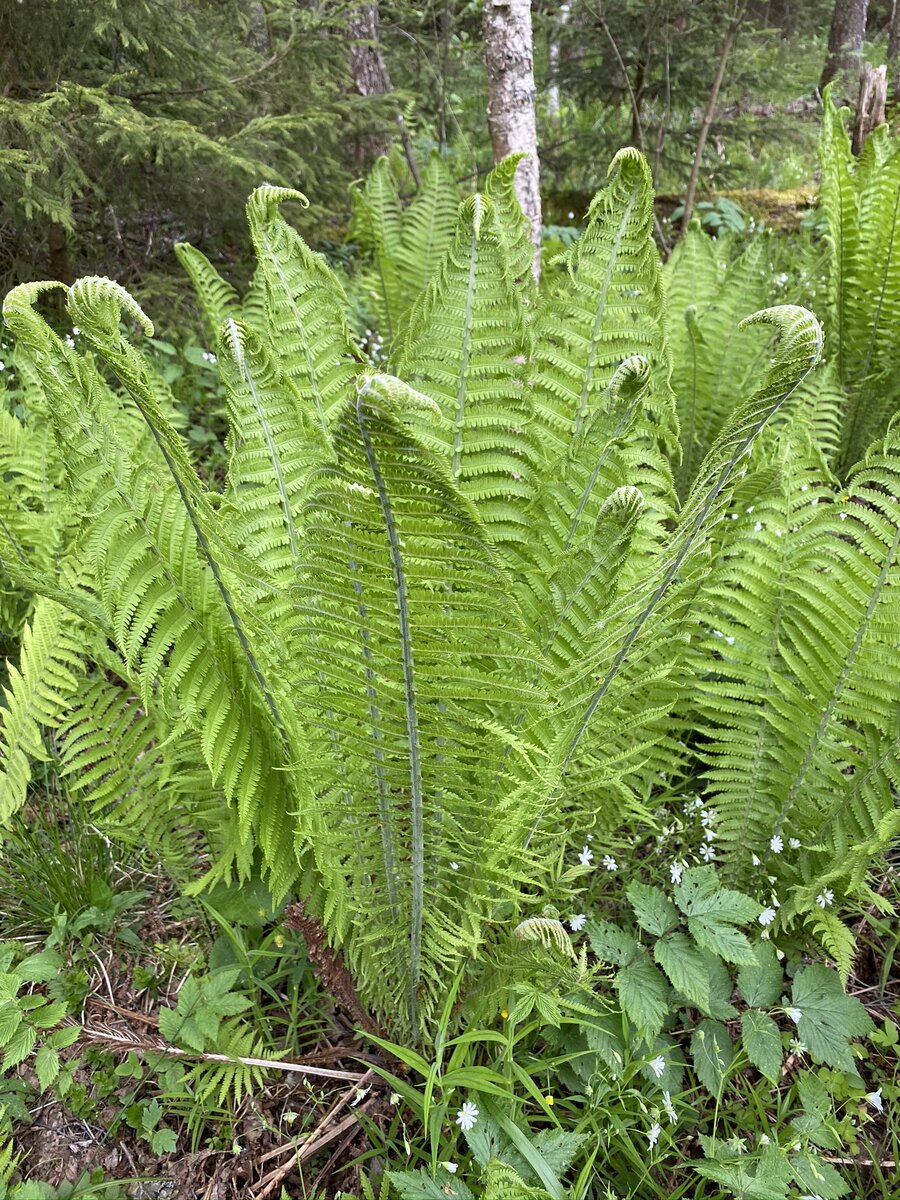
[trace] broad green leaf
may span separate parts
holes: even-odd
[[[794,979],[792,991],[792,1004],[801,1014],[798,1024],[798,1038],[807,1045],[814,1059],[852,1073],[857,1070],[849,1048],[850,1039],[863,1036],[873,1029],[874,1025],[859,1000],[845,994],[837,973],[819,963],[803,968]]]
[[[611,963],[617,966],[624,966],[634,958],[638,949],[637,943],[632,935],[606,920],[596,922],[588,922],[585,929],[594,953],[600,961]]]
[[[842,1177],[835,1167],[809,1150],[792,1155],[789,1161],[794,1179],[798,1187],[804,1191],[820,1197],[824,1200],[838,1200],[850,1191],[849,1185]]]
[[[691,1052],[696,1073],[700,1081],[713,1095],[717,1095],[727,1071],[733,1059],[733,1047],[727,1029],[720,1022],[711,1020],[702,1020],[691,1037]]]
[[[60,1064],[57,1051],[47,1044],[43,1044],[39,1049],[35,1057],[34,1065],[41,1091],[46,1090],[59,1074]]]
[[[783,1059],[780,1033],[777,1025],[771,1017],[757,1009],[751,1008],[742,1012],[741,1021],[743,1046],[751,1063],[755,1066],[772,1082],[778,1082]]]
[[[667,1011],[667,987],[664,977],[646,956],[622,968],[617,974],[614,985],[624,1012],[629,1020],[646,1040],[652,1040],[661,1030]]]
[[[31,1053],[37,1038],[36,1030],[30,1025],[24,1024],[17,1029],[4,1048],[3,1053],[3,1070],[9,1070],[25,1059]]]
[[[678,923],[678,911],[661,889],[635,881],[626,889],[626,895],[633,908],[639,925],[649,933],[657,937],[662,936]]]
[[[704,1011],[708,1010],[710,1000],[709,977],[704,957],[694,942],[685,934],[677,933],[668,935],[657,943],[654,950],[654,956],[668,976],[674,988],[685,996],[688,1001]]]
[[[705,914],[688,917],[688,927],[691,934],[699,945],[728,962],[739,964],[753,963],[755,959],[753,948],[745,935],[713,914]]]
[[[778,960],[773,946],[768,942],[758,942],[754,948],[755,962],[742,967],[738,973],[738,987],[742,997],[748,1005],[766,1007],[776,1004],[780,997],[784,979],[783,969]]]
[[[441,1167],[434,1178],[423,1167],[417,1171],[388,1171],[388,1177],[402,1200],[449,1200],[474,1200],[472,1192],[462,1181]]]

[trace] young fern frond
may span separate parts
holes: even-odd
[[[401,244],[394,251],[397,257],[397,270],[405,295],[404,308],[405,312],[432,280],[453,238],[456,226],[459,203],[457,191],[443,158],[437,151],[432,151],[423,170],[421,187],[402,214]],[[398,316],[398,325],[404,315],[402,311]]]
[[[610,181],[592,202],[588,227],[570,253],[568,277],[562,289],[538,313],[535,320],[535,364],[531,381],[534,397],[535,435],[545,450],[544,472],[549,472],[602,403],[613,374],[624,360],[637,353],[647,358],[651,377],[644,402],[625,453],[630,483],[639,488],[661,518],[674,504],[669,458],[677,457],[677,423],[669,380],[670,366],[663,325],[663,302],[658,255],[652,236],[652,189],[649,168],[643,156],[631,149],[618,152],[610,168]]]
[[[7,662],[8,681],[3,689],[3,705],[0,709],[0,822],[5,822],[24,805],[33,761],[47,761],[42,730],[56,728],[68,706],[83,668],[83,632],[57,601],[40,597],[35,603],[31,617],[23,629],[18,665]]]
[[[506,247],[512,274],[523,294],[526,302],[534,302],[534,280],[532,271],[534,258],[534,245],[531,239],[530,225],[523,213],[515,191],[514,181],[518,165],[526,155],[522,153],[515,153],[500,161],[485,177],[483,192],[493,203]]]
[[[475,949],[495,901],[512,888],[507,856],[528,823],[529,767],[512,729],[511,713],[537,705],[540,695],[527,684],[538,665],[475,510],[455,489],[446,468],[416,440],[408,421],[438,405],[393,378],[375,375],[361,381],[356,399],[347,403],[334,431],[337,466],[324,466],[313,478],[308,496],[306,557],[297,592],[305,657],[323,673],[308,679],[304,701],[320,771],[317,807],[300,816],[338,909],[330,916],[375,1010],[392,1009],[394,1024],[421,1034],[429,1028],[443,993],[443,974]],[[409,930],[409,945],[398,943],[396,929]]]
[[[308,203],[300,192],[266,185],[255,190],[247,204],[248,225],[266,286],[266,328],[270,350],[277,362],[280,373],[299,401],[324,431],[347,395],[356,372],[356,359],[345,317],[346,302],[341,284],[320,255],[313,253],[279,212],[279,204],[289,199]]]
[[[749,876],[751,852],[778,878],[785,920],[814,908],[816,891],[829,880],[844,889],[861,888],[866,866],[897,832],[898,824],[892,791],[897,775],[897,724],[900,709],[891,679],[894,631],[900,615],[900,505],[897,500],[900,445],[893,435],[874,448],[844,490],[822,481],[817,463],[781,474],[779,488],[769,493],[744,522],[745,532],[721,558],[712,591],[714,619],[725,638],[717,677],[702,688],[708,720],[710,789],[718,809],[723,840],[733,847],[733,873]],[[792,837],[802,848],[797,855],[781,856],[776,838],[785,846]]]
[[[220,331],[226,320],[237,317],[240,310],[240,302],[237,292],[219,273],[200,250],[187,243],[177,243],[174,247],[175,254],[190,279],[202,308],[210,338],[208,345],[214,349]]]
[[[524,506],[533,490],[534,462],[540,453],[529,437],[530,409],[523,376],[529,347],[522,301],[511,280],[509,263],[492,203],[478,193],[462,204],[455,238],[434,279],[413,310],[397,356],[396,370],[404,379],[439,403],[444,421],[433,430],[452,476],[465,496],[474,502],[495,541],[501,544],[526,541]]]
[[[558,690],[564,717],[556,722],[551,757],[565,786],[566,801],[589,810],[591,797],[614,778],[634,769],[648,749],[644,737],[654,738],[653,723],[673,702],[666,694],[667,682],[684,663],[688,608],[707,569],[710,532],[724,513],[739,465],[758,434],[819,359],[822,332],[810,312],[792,305],[756,313],[747,323],[768,322],[781,333],[777,356],[751,400],[735,413],[706,458],[666,547],[623,605],[618,606]]]

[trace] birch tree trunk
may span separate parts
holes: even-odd
[[[828,53],[820,81],[820,90],[824,90],[827,84],[840,76],[844,87],[850,86],[849,95],[855,95],[860,64],[862,46],[865,34],[868,0],[835,0],[828,44]]]
[[[384,95],[390,93],[393,88],[381,48],[379,15],[377,2],[360,4],[353,13],[348,23],[348,34],[350,41],[350,68],[355,90],[360,96]],[[373,132],[363,137],[361,148],[366,158],[375,158],[388,152],[390,148],[390,139],[386,132]]]
[[[484,0],[484,20],[485,62],[488,86],[488,121],[495,163],[514,152],[526,152],[529,157],[520,162],[515,181],[516,193],[523,211],[530,223],[532,240],[535,247],[534,273],[537,279],[540,271],[541,213],[535,107],[535,88],[533,64],[533,41],[530,0]]]
[[[900,104],[900,0],[895,0],[892,13],[887,54],[888,98],[892,105]]]

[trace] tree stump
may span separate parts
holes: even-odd
[[[860,69],[860,89],[852,140],[853,153],[859,156],[870,133],[879,125],[885,123],[886,117],[887,82],[885,65],[875,68],[866,61]]]

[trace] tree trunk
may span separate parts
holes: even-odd
[[[515,188],[522,210],[530,222],[532,240],[535,247],[534,273],[537,279],[540,270],[541,214],[535,107],[535,89],[533,65],[533,42],[530,0],[485,0],[484,18],[485,61],[488,86],[488,120],[495,163],[515,152],[526,152],[528,157],[521,162],[516,175]]]
[[[867,62],[862,65],[860,76],[860,89],[852,140],[853,153],[858,156],[862,151],[867,137],[878,126],[885,123],[886,118],[885,113],[887,89],[886,66],[874,68]]]
[[[684,235],[691,219],[704,150],[712,123],[728,60],[735,43],[746,9],[746,1],[737,6],[725,36],[707,103],[701,122],[684,204],[684,211],[680,226],[680,236]]]
[[[865,32],[868,0],[835,0],[828,44],[828,53],[820,81],[820,91],[832,80],[839,79],[840,84],[851,89],[850,94],[855,93]]]
[[[900,0],[895,0],[891,19],[887,55],[887,69],[888,97],[891,104],[896,106],[900,101]]]
[[[394,90],[380,45],[380,25],[377,2],[360,4],[352,14],[348,26],[348,34],[350,41],[350,68],[355,90],[361,96],[385,95]],[[386,132],[372,132],[361,139],[361,152],[366,159],[373,159],[389,151],[391,142]]]

